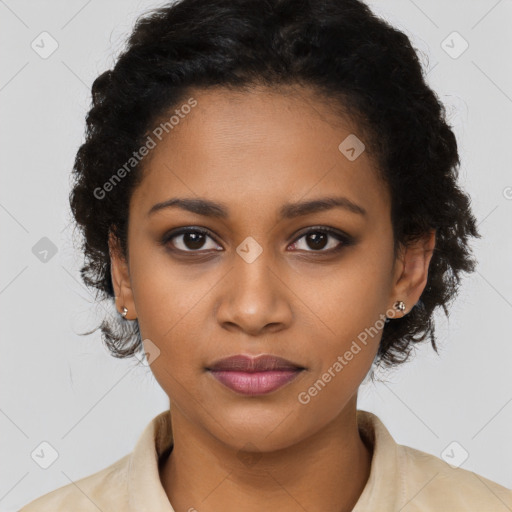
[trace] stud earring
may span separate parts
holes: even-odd
[[[402,312],[403,313],[405,311],[406,307],[404,302],[402,301],[396,301],[393,307],[398,311]]]
[[[404,302],[402,301],[396,301],[393,306],[393,310],[394,309],[403,313],[405,311],[406,307]],[[390,320],[390,319],[395,317],[394,313],[392,316],[391,314],[391,318],[386,315],[386,319],[385,321],[387,324]]]
[[[129,310],[125,307],[124,306],[122,311],[121,314],[124,317],[122,318],[126,318],[126,316],[128,311]]]

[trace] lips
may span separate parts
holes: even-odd
[[[279,357],[265,354],[257,357],[238,355],[219,360],[211,365],[207,369],[215,379],[233,391],[246,395],[260,395],[269,393],[280,388],[298,376],[305,368],[295,363]]]
[[[207,369],[211,371],[230,371],[253,372],[284,370],[292,370],[305,369],[302,366],[277,356],[263,354],[255,357],[253,356],[237,355],[219,360],[212,365]]]

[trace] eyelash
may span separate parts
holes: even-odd
[[[329,235],[341,242],[337,247],[327,250],[307,250],[306,253],[321,254],[331,254],[336,253],[346,247],[354,244],[355,242],[354,238],[339,231],[331,228],[317,226],[311,228],[297,236],[290,245],[294,245],[301,239],[312,233],[321,233]],[[173,239],[181,235],[189,233],[197,233],[205,235],[211,238],[218,246],[219,244],[209,230],[203,228],[190,226],[166,233],[162,238],[160,244],[167,247]],[[173,247],[169,249],[182,254],[185,253],[200,253],[202,250],[183,250]]]

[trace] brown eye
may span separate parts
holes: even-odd
[[[315,250],[319,250],[323,249],[327,245],[328,239],[330,235],[320,232],[313,232],[305,235],[307,245],[311,248]]]
[[[174,249],[185,252],[197,252],[200,250],[219,250],[218,246],[207,232],[201,229],[195,228],[186,228],[173,233],[168,233],[161,242],[165,245],[171,244]],[[211,242],[207,243],[209,239]]]
[[[351,244],[350,238],[330,229],[325,229],[314,228],[305,233],[293,243],[291,247],[308,252],[329,252],[339,250],[342,246],[346,246]],[[304,244],[299,242],[304,239]]]

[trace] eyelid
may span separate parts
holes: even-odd
[[[287,247],[296,243],[305,236],[311,233],[321,232],[331,236],[341,242],[337,247],[326,250],[320,250],[292,251],[295,252],[303,252],[315,254],[331,254],[336,252],[347,246],[353,245],[356,241],[354,237],[338,229],[327,226],[318,225],[305,228],[295,235],[291,242],[287,243]],[[166,246],[176,237],[190,232],[203,234],[211,238],[217,245],[221,246],[216,237],[208,228],[191,225],[175,229],[165,233],[159,242],[162,246]],[[173,247],[173,250],[180,253],[198,253],[212,251],[212,248],[206,251],[201,249],[184,251],[184,250]]]
[[[340,242],[340,245],[332,249],[326,250],[313,250],[305,251],[306,253],[319,254],[331,254],[337,252],[343,248],[354,244],[356,239],[340,230],[326,226],[316,225],[318,226],[311,226],[300,232],[294,238],[290,245],[297,243],[300,239],[309,234],[319,232],[324,233],[336,239]]]
[[[200,233],[209,237],[218,245],[221,245],[216,239],[215,235],[208,229],[203,227],[195,226],[183,226],[185,227],[177,228],[165,233],[159,242],[160,245],[166,246],[175,238],[182,235],[189,233]],[[180,249],[174,248],[172,249],[176,251],[182,253],[199,253],[203,250],[194,250],[184,251]]]

